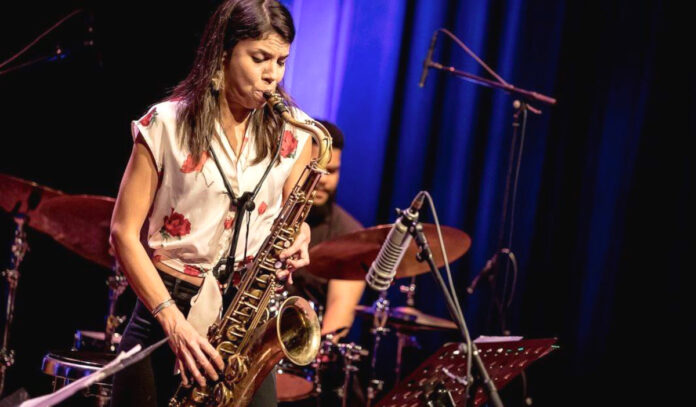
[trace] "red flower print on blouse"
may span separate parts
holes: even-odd
[[[179,237],[184,236],[190,233],[191,227],[190,221],[181,214],[174,211],[174,208],[172,208],[169,216],[164,216],[164,223],[160,231],[165,239],[172,237]]]
[[[199,277],[202,273],[202,271],[199,267],[195,266],[185,265],[183,270],[184,274],[190,275],[192,276]]]
[[[200,172],[208,158],[208,152],[203,152],[200,158],[196,164],[192,155],[193,154],[189,154],[180,169],[182,173],[190,173],[195,171]]]
[[[280,150],[280,155],[284,158],[294,158],[296,152],[298,141],[291,130],[286,130],[283,135]]]
[[[232,277],[232,285],[237,288],[241,280],[242,274],[239,270],[235,270]]]
[[[258,214],[261,215],[267,210],[267,205],[265,201],[261,203],[258,208]]]
[[[139,122],[142,126],[147,127],[151,124],[152,119],[154,119],[157,113],[156,108],[152,108]]]
[[[227,217],[224,222],[224,227],[225,229],[229,229],[233,226],[235,218],[234,215]]]

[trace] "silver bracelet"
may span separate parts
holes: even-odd
[[[151,313],[153,317],[154,317],[164,309],[169,306],[175,303],[175,301],[171,298],[169,298],[158,305],[153,309]]]

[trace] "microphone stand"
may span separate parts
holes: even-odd
[[[467,354],[467,358],[473,358],[474,364],[482,380],[491,402],[495,407],[502,407],[503,403],[499,396],[497,389],[494,383],[491,379],[480,356],[475,343],[471,341],[468,329],[463,316],[458,312],[452,297],[443,280],[433,259],[432,253],[423,230],[422,223],[417,221],[413,227],[409,228],[409,232],[413,237],[419,249],[417,256],[419,262],[427,262],[431,271],[444,295],[449,312],[452,318],[456,323],[460,333],[468,345]],[[467,371],[465,401],[469,403],[469,391],[473,383],[473,379]]]
[[[511,249],[514,224],[514,211],[521,159],[525,139],[527,114],[531,112],[539,115],[543,113],[529,104],[529,102],[539,102],[549,105],[555,105],[557,100],[549,96],[532,91],[520,88],[508,83],[493,71],[460,40],[456,36],[446,29],[440,29],[435,32],[433,39],[440,32],[445,33],[493,76],[497,79],[491,80],[435,62],[431,59],[433,43],[423,64],[424,68],[421,84],[423,83],[428,69],[432,68],[443,71],[470,82],[479,85],[502,90],[523,100],[515,100],[513,104],[515,111],[513,118],[513,137],[511,143],[502,212],[501,217],[498,248],[489,262],[494,261],[498,254],[507,250],[507,256],[505,280],[502,291],[502,297],[496,305],[501,323],[501,330],[504,335],[510,335],[506,328],[505,315],[506,308],[511,305],[515,281],[513,276],[513,285],[511,290],[510,299],[506,300],[507,284],[508,273],[512,254]],[[517,152],[515,177],[512,181],[512,197],[511,204],[508,208],[513,167],[515,163],[515,151],[517,144],[520,114],[523,118],[518,152]],[[503,247],[503,238],[507,221],[507,214],[511,212],[507,243],[507,247]],[[495,285],[493,281],[496,269],[500,264],[493,264],[494,270],[490,271],[489,279],[495,296]],[[467,292],[472,295],[477,279],[470,286]],[[515,277],[517,271],[515,266]]]
[[[503,297],[499,302],[498,307],[502,333],[508,335],[504,313],[511,303],[513,297],[517,267],[514,263],[514,273],[510,299],[506,301],[505,296],[507,289],[507,276],[511,260],[515,255],[511,252],[512,236],[514,225],[514,210],[516,198],[517,184],[526,131],[526,122],[528,111],[540,115],[542,111],[531,106],[528,102],[538,102],[552,106],[558,103],[556,99],[540,93],[520,88],[508,83],[493,71],[460,40],[453,34],[447,30],[441,28],[435,32],[431,46],[423,65],[424,69],[421,79],[422,87],[428,69],[432,68],[449,73],[457,77],[475,84],[496,89],[500,89],[523,100],[515,100],[513,104],[516,111],[513,117],[513,137],[510,152],[501,220],[501,226],[499,237],[499,247],[493,257],[507,249],[506,274],[503,289]],[[450,37],[494,77],[497,81],[488,79],[459,70],[451,66],[446,66],[431,60],[435,37],[441,31]],[[523,115],[521,135],[517,157],[516,170],[513,184],[510,227],[508,233],[507,248],[502,247],[507,215],[515,148],[517,141],[517,131],[520,126],[519,121],[519,114]],[[436,267],[430,258],[429,263],[448,301],[448,307],[454,317],[452,300]],[[480,372],[485,369],[472,342],[473,355]],[[470,341],[462,315],[461,320],[454,318],[462,328],[462,334],[466,334],[467,342]],[[422,261],[421,255],[428,256],[429,252],[422,248],[417,260]],[[417,239],[420,248],[421,243],[427,244],[423,235],[420,243]],[[484,382],[487,383],[491,381],[485,373]],[[495,275],[495,270],[491,271],[490,278]],[[492,282],[493,293],[496,287]],[[417,233],[417,227],[411,229]],[[469,387],[467,385],[467,400]],[[500,401],[496,392],[495,397]]]
[[[435,69],[447,72],[455,76],[473,83],[491,88],[501,89],[511,94],[520,96],[525,99],[550,105],[554,105],[558,102],[556,99],[537,92],[522,89],[510,84],[506,84],[491,80],[475,75],[459,70],[451,66],[446,66],[433,61],[426,61],[425,67],[430,68],[435,68]],[[530,106],[528,106],[529,110],[538,115],[542,112]]]

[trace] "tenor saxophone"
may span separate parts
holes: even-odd
[[[225,366],[219,380],[206,386],[193,385],[189,387],[180,386],[170,401],[169,407],[216,406],[247,406],[257,389],[282,357],[297,365],[304,366],[314,360],[320,346],[320,328],[316,314],[305,299],[295,296],[287,298],[280,306],[275,317],[271,317],[268,305],[280,284],[276,279],[276,271],[284,266],[278,255],[284,249],[292,245],[312,205],[316,187],[330,159],[332,142],[328,132],[319,122],[311,120],[302,122],[293,118],[279,95],[267,93],[266,97],[272,110],[290,124],[310,132],[320,148],[319,154],[305,169],[282,208],[259,252],[239,283],[237,292],[222,316],[209,328],[208,339],[222,356]]]

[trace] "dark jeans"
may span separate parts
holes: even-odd
[[[179,376],[174,374],[175,355],[169,346],[163,345],[146,358],[114,375],[111,406],[167,406],[171,397],[176,390],[180,382]],[[144,348],[156,342],[165,336],[161,326],[142,303],[138,300],[124,333],[118,351],[131,349],[135,345],[139,344]],[[190,299],[199,291],[196,286],[166,274],[159,273],[179,309],[186,315],[190,307]],[[275,383],[275,372],[268,375],[256,393],[250,405],[254,407],[268,407],[277,405]]]

